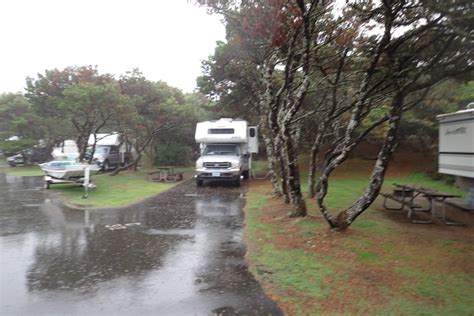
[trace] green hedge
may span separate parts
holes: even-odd
[[[182,166],[189,165],[192,159],[192,149],[188,146],[181,144],[163,144],[156,146],[156,158],[155,163],[158,165],[171,165],[175,166],[179,165]]]

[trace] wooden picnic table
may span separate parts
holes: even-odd
[[[403,210],[404,206],[408,208],[408,216],[412,221],[414,223],[418,223],[427,224],[432,223],[436,216],[436,202],[442,203],[441,214],[441,218],[444,224],[449,225],[464,225],[456,222],[447,221],[446,216],[446,199],[455,197],[459,197],[459,195],[437,191],[432,189],[408,184],[400,184],[394,183],[395,188],[394,193],[390,194],[384,193],[380,194],[385,197],[384,203],[384,207],[389,210]],[[411,218],[415,212],[429,212],[431,216],[430,220],[415,220]],[[428,207],[425,208],[416,203],[415,200],[418,196],[428,200]],[[391,207],[387,205],[387,199],[390,199],[400,203],[400,207]]]
[[[183,173],[181,172],[176,173],[174,169],[174,167],[158,167],[155,169],[157,170],[150,173],[150,180],[152,181],[165,182],[174,182],[179,181],[183,179]]]

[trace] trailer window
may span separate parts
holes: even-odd
[[[208,134],[234,134],[234,129],[230,128],[221,128],[217,129],[208,129]]]

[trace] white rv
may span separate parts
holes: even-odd
[[[200,157],[196,163],[196,172],[195,177],[197,186],[202,186],[205,180],[225,180],[232,181],[235,185],[240,185],[242,179],[248,179],[250,175],[251,165],[251,153],[258,153],[258,141],[257,128],[254,126],[248,126],[247,122],[243,120],[226,118],[222,118],[214,121],[207,121],[198,123],[196,127],[195,139],[200,145]]]
[[[128,159],[127,152],[130,152],[130,144],[128,144],[122,140],[121,134],[114,132],[110,133],[94,134],[89,135],[88,144],[91,149],[95,142],[95,149],[93,158],[93,162],[97,164],[104,170],[109,170],[107,169],[118,167],[127,163]]]
[[[54,160],[69,160],[73,161],[77,159],[79,156],[78,148],[75,141],[73,140],[65,140],[57,147],[53,147],[53,150],[51,154]]]
[[[93,145],[96,144],[93,159],[93,163],[99,165],[103,171],[111,168],[120,166],[128,162],[129,157],[127,157],[127,153],[131,153],[132,151],[131,145],[122,141],[121,134],[114,132],[110,133],[90,134],[88,141],[88,151],[86,155],[87,160]],[[52,155],[55,160],[77,160],[79,156],[78,148],[76,142],[73,140],[66,140],[58,147],[54,147],[53,150]]]

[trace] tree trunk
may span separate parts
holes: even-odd
[[[273,142],[275,138],[273,124],[271,121],[271,116],[274,99],[273,97],[272,82],[272,77],[277,57],[275,53],[272,53],[268,58],[264,64],[263,71],[261,79],[264,87],[264,92],[259,102],[260,106],[261,114],[260,118],[267,155],[268,161],[268,166],[272,185],[272,189],[275,196],[280,197],[282,194],[280,187],[277,170],[277,162],[278,146]]]
[[[282,150],[284,154],[284,158],[287,162],[285,170],[287,179],[286,183],[292,209],[290,213],[290,217],[303,217],[307,215],[307,211],[306,204],[302,195],[298,162],[298,155],[294,143],[294,136],[291,132],[290,126],[284,126],[281,128],[282,134]]]
[[[331,227],[337,230],[343,230],[350,226],[354,220],[368,208],[377,197],[383,184],[385,173],[394,150],[397,144],[397,132],[400,124],[401,118],[403,112],[404,96],[403,92],[398,92],[393,99],[389,116],[389,127],[386,134],[383,145],[379,152],[377,161],[374,166],[369,185],[363,195],[347,209],[338,213],[336,217],[330,215],[324,203],[324,198],[327,192],[327,178],[325,180],[317,199],[320,208],[323,215]],[[326,177],[329,175],[325,173]]]
[[[317,159],[320,149],[322,143],[323,135],[325,128],[324,122],[321,127],[318,127],[316,136],[311,149],[310,156],[310,161],[308,179],[308,195],[310,198],[314,198],[316,191],[316,179],[317,163]]]
[[[288,183],[288,161],[284,146],[280,136],[279,135],[276,139],[275,137],[275,143],[277,144],[278,148],[277,154],[278,164],[280,172],[281,182],[280,180],[282,194],[285,204],[289,204],[291,200],[290,195],[290,193]]]
[[[264,136],[264,141],[266,149],[267,155],[270,178],[272,185],[272,190],[274,195],[278,197],[282,196],[282,192],[280,188],[280,184],[278,178],[278,174],[276,170],[277,166],[277,162],[274,145],[271,138],[265,135]]]
[[[272,142],[271,132],[268,127],[266,113],[262,114],[260,119],[261,133],[265,146],[267,157],[268,166],[270,178],[272,186],[272,191],[274,196],[278,197],[282,196],[282,194],[279,183],[278,176],[277,171],[276,173],[277,164],[274,145],[273,140]]]
[[[78,160],[81,162],[82,161],[85,159],[86,151],[87,151],[88,139],[88,135],[87,137],[82,134],[77,139],[76,143],[78,148],[79,154]]]

